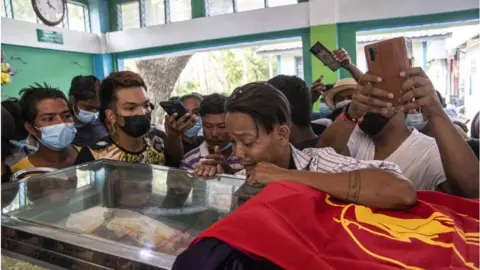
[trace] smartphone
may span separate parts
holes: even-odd
[[[341,63],[335,60],[332,53],[322,44],[318,41],[315,45],[310,48],[310,52],[314,55],[323,63],[333,71],[337,70],[341,67]]]
[[[179,100],[173,100],[169,101],[164,101],[160,102],[160,105],[165,111],[168,115],[172,115],[175,113],[177,113],[178,114],[177,119],[181,118],[183,116],[188,112],[181,101]]]
[[[412,57],[412,45],[411,41],[402,37],[400,37],[375,43],[365,46],[365,53],[368,69],[367,73],[381,77],[383,82],[379,83],[374,83],[373,87],[385,90],[394,94],[393,102],[389,99],[385,99],[385,101],[392,102],[394,106],[402,105],[402,99],[403,92],[401,86],[406,79],[399,76],[400,72],[408,70],[411,66],[410,61]]]

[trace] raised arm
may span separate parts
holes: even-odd
[[[332,52],[333,56],[334,56],[335,60],[341,63],[343,68],[345,68],[357,82],[361,80],[359,79],[365,74],[357,68],[352,62],[350,57],[346,51],[342,48],[341,49],[337,49]]]
[[[410,77],[402,86],[405,93],[403,97],[403,101],[410,102],[401,108],[406,111],[414,109],[421,110],[425,118],[429,120],[440,154],[443,167],[447,180],[436,188],[440,191],[447,192],[451,189],[455,195],[473,198],[479,197],[479,168],[478,160],[474,153],[456,129],[454,125],[444,111],[432,84],[428,77],[421,68],[413,68],[401,74],[401,75]],[[411,101],[415,98],[415,101]]]
[[[338,199],[345,201],[383,209],[404,209],[413,206],[416,202],[416,194],[413,185],[401,175],[392,171],[375,168],[368,168],[338,173],[327,173],[308,171],[300,171],[283,169],[269,163],[260,163],[255,168],[248,180],[251,183],[259,183],[268,184],[277,180],[285,180],[300,183],[326,193]]]
[[[178,167],[184,155],[184,151],[182,139],[182,135],[184,131],[189,129],[195,124],[196,120],[196,116],[193,116],[188,113],[183,116],[177,120],[177,114],[175,113],[167,118],[168,127],[166,131],[167,135],[165,142],[165,153],[171,160],[168,161],[169,165],[173,166]]]

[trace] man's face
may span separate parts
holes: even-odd
[[[200,100],[192,97],[193,98],[188,98],[183,101],[183,104],[187,111],[193,114],[198,115],[198,110],[200,106]]]
[[[208,114],[202,117],[203,128],[203,132],[205,140],[210,147],[219,146],[223,145],[225,143],[229,140],[228,133],[226,129],[225,124],[226,112],[221,114]]]
[[[33,125],[29,124],[26,125],[26,129],[28,130],[31,135],[41,138],[41,133],[40,128],[54,125],[64,123],[73,123],[73,117],[67,103],[64,99],[58,98],[49,98],[38,101],[36,105],[37,114],[35,119]]]
[[[267,162],[275,164],[283,158],[278,155],[283,153],[282,148],[288,146],[290,132],[289,129],[284,126],[276,126],[272,132],[269,135],[264,128],[257,124],[251,116],[243,113],[228,113],[226,117],[226,127],[232,143],[233,152],[241,161],[241,163],[247,171],[251,171],[255,166],[257,162]]]
[[[342,101],[347,100],[352,100],[353,96],[354,89],[350,89],[343,91],[335,95],[333,99],[334,99],[334,104],[336,104]]]
[[[107,110],[107,117],[112,124],[118,123],[122,126],[124,125],[122,117],[129,116],[139,115],[143,115],[151,112],[150,101],[146,92],[143,87],[134,87],[130,88],[122,89],[116,92],[116,97],[117,99],[114,105],[114,111],[110,110]]]
[[[99,99],[95,98],[96,99],[84,100],[79,100],[74,103],[76,106],[74,106],[74,110],[78,113],[79,112],[78,108],[79,109],[86,111],[95,113],[99,112],[100,108],[100,104]]]

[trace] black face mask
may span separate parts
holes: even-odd
[[[145,135],[150,129],[151,125],[151,113],[148,113],[144,115],[124,116],[122,116],[124,120],[124,126],[120,126],[121,129],[128,135],[135,138]]]
[[[362,123],[358,125],[362,131],[370,137],[373,137],[379,133],[386,125],[390,119],[379,114],[373,113],[367,113],[364,117]]]
[[[9,166],[5,166],[5,170],[3,174],[1,176],[2,180],[2,184],[7,183],[10,181],[10,176],[11,178],[12,174],[11,170]]]

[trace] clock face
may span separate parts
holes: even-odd
[[[65,11],[65,7],[64,0],[32,0],[33,7],[37,15],[45,24],[50,25],[55,25],[61,22],[63,19]]]

